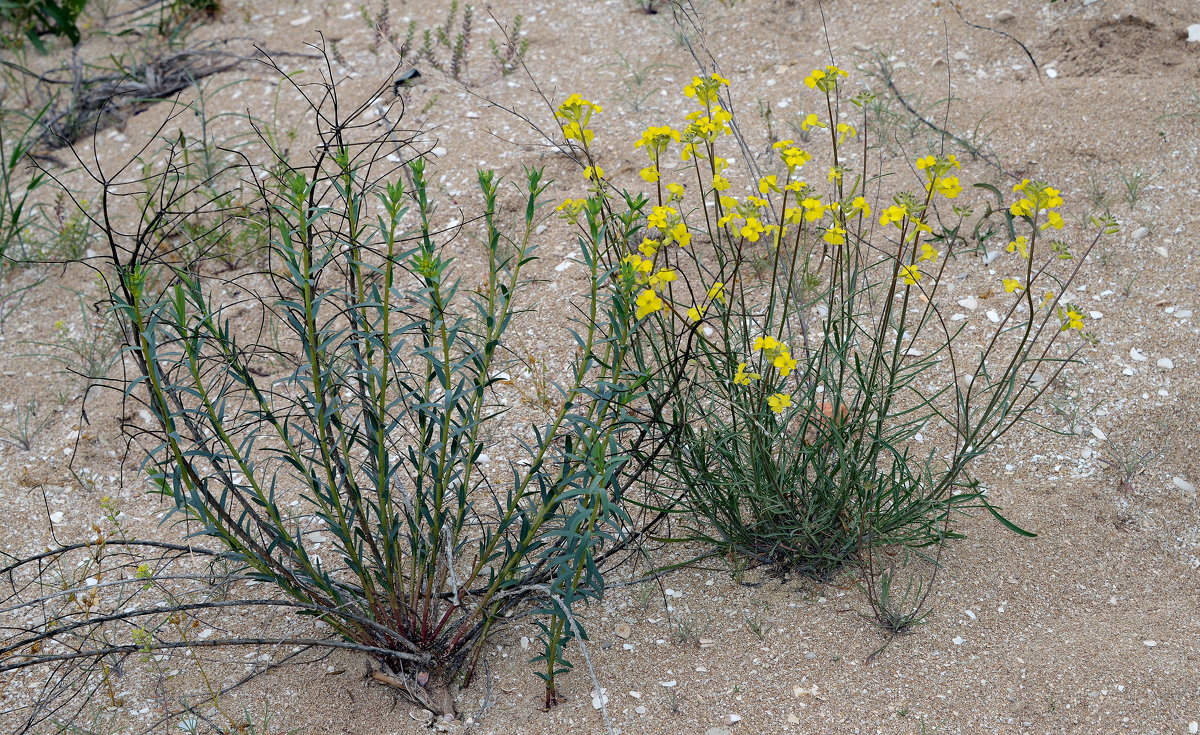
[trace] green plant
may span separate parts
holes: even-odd
[[[622,52],[616,51],[622,71],[620,75],[621,91],[618,95],[618,100],[634,113],[642,111],[650,97],[658,93],[660,89],[656,79],[665,71],[679,67],[665,63],[650,62],[640,65],[634,63]]]
[[[13,406],[11,416],[11,421],[6,421],[0,424],[0,441],[25,451],[30,451],[38,435],[47,428],[55,418],[53,414],[46,415],[40,411],[41,406],[35,397],[29,400],[22,406]]]
[[[1075,383],[1067,380],[1063,375],[1052,388],[1047,399],[1047,405],[1054,413],[1065,421],[1065,426],[1060,430],[1048,427],[1052,431],[1058,430],[1068,434],[1081,434],[1085,424],[1095,413],[1103,401],[1098,399],[1090,403],[1082,389]]]
[[[508,76],[521,68],[529,47],[529,40],[522,37],[522,28],[523,18],[519,14],[514,17],[510,27],[505,28],[496,21],[504,36],[503,42],[499,42],[493,39],[489,40],[489,44],[493,59],[503,76]]]
[[[1137,440],[1128,441],[1114,440],[1109,442],[1109,449],[1101,459],[1103,465],[1116,473],[1121,490],[1132,494],[1135,490],[1134,480],[1148,470],[1153,463],[1163,456],[1165,449],[1160,447],[1147,447]]]
[[[37,128],[48,108],[44,106],[31,115],[19,112],[0,105],[0,276],[16,258],[27,257],[27,236],[31,232],[31,196],[47,182],[45,171],[31,167],[30,154],[37,141]]]
[[[701,631],[694,617],[683,614],[679,614],[671,617],[672,630],[674,639],[677,643],[684,644],[697,643],[701,635]]]
[[[473,15],[473,6],[469,5],[462,6],[462,18],[460,24],[458,17],[460,7],[459,0],[451,0],[448,7],[446,19],[442,25],[424,31],[422,44],[412,56],[413,61],[424,61],[439,71],[449,74],[453,78],[461,81],[467,73],[468,61],[468,53],[470,49]],[[408,39],[402,49],[409,52],[411,40],[415,34],[415,24],[410,24],[409,28]],[[512,53],[522,52],[519,45]]]
[[[767,630],[765,628],[761,616],[761,610],[757,610],[745,617],[744,621],[748,630],[760,641],[765,640]]]
[[[1132,209],[1146,192],[1150,186],[1162,174],[1149,174],[1140,170],[1128,171],[1120,168],[1117,172],[1123,186],[1126,204]]]
[[[799,171],[814,156],[791,141],[777,141],[772,167],[750,181],[757,192],[740,199],[729,196],[733,172],[718,143],[736,130],[719,73],[697,76],[684,92],[697,106],[681,129],[653,125],[636,144],[650,160],[640,175],[650,186],[646,196],[616,191],[592,154],[596,106],[574,94],[557,108],[563,134],[576,149],[589,186],[587,198],[564,201],[563,217],[598,209],[606,213],[605,250],[622,268],[612,286],[637,303],[637,346],[652,377],[687,364],[687,384],[676,396],[667,425],[676,428],[658,510],[679,513],[688,539],[709,542],[715,549],[821,578],[884,547],[929,547],[957,535],[950,521],[954,514],[984,509],[1014,532],[1032,536],[1003,517],[968,470],[973,462],[1022,421],[1047,387],[1037,370],[1058,374],[1083,344],[1066,346],[1064,337],[1083,331],[1084,314],[1064,298],[1086,254],[1115,223],[1096,219],[1097,234],[1076,253],[1044,233],[1064,228],[1061,194],[1049,184],[1027,181],[1017,185],[1015,200],[989,213],[1008,245],[1000,287],[1005,297],[981,338],[962,339],[964,325],[948,318],[954,302],[940,287],[950,273],[978,261],[951,263],[973,209],[959,203],[958,161],[953,155],[925,154],[915,160],[916,191],[889,189],[868,169],[869,91],[843,98],[845,72],[831,65],[806,78],[826,111],[805,116],[803,127],[820,132],[829,166],[821,172],[822,187],[803,183]],[[859,117],[853,122],[834,113],[844,104]],[[679,145],[681,165],[670,165],[666,153]],[[760,274],[751,264],[765,257],[772,265]]]
[[[121,337],[110,312],[90,305],[82,293],[75,293],[79,314],[78,323],[69,325],[63,320],[56,321],[45,339],[32,340],[27,343],[40,349],[32,356],[38,356],[51,363],[57,363],[63,372],[73,375],[84,383],[84,395],[94,386],[105,382],[110,372],[117,362],[121,346]]]
[[[88,0],[0,0],[0,36],[2,45],[8,47],[27,41],[41,53],[47,51],[40,37],[47,34],[66,38],[73,44],[79,44],[80,34],[77,22]]]
[[[467,294],[444,247],[455,236],[435,212],[423,158],[383,174],[382,162],[398,145],[392,137],[356,142],[363,107],[342,118],[335,85],[328,79],[309,102],[321,136],[309,165],[283,170],[282,192],[264,183],[258,194],[268,208],[271,257],[268,294],[223,301],[225,281],[205,274],[203,257],[179,263],[149,248],[201,213],[182,207],[187,195],[178,144],[168,145],[160,172],[138,178],[146,187],[136,236],[126,241],[107,229],[114,310],[138,376],[122,389],[143,402],[156,424],[146,466],[155,485],[220,556],[281,594],[275,603],[325,621],[340,638],[323,644],[370,654],[380,669],[377,676],[438,713],[453,713],[455,690],[469,681],[484,643],[518,606],[536,599],[547,707],[557,702],[556,677],[572,668],[563,651],[570,642],[585,640],[571,609],[604,593],[603,572],[633,527],[621,503],[624,488],[645,472],[646,441],[658,441],[636,418],[650,397],[626,356],[634,322],[628,302],[604,287],[610,275],[593,237],[579,241],[591,284],[569,336],[575,349],[559,405],[523,439],[526,458],[489,471],[477,461],[504,410],[492,395],[498,369],[507,367],[508,333],[526,290],[546,183],[537,169],[527,172],[516,230],[510,232],[499,210],[500,180],[480,171],[477,226],[488,256],[486,282]],[[245,326],[250,321],[279,320],[295,358],[283,375],[262,376],[252,362],[269,349]],[[119,183],[93,171],[103,186],[97,205],[111,222]],[[318,551],[313,534],[331,534],[331,548]],[[409,181],[382,179],[399,172]],[[253,170],[275,170],[269,161]]]
[[[927,558],[908,549],[902,549],[895,555],[878,554],[873,556],[860,584],[877,625],[892,636],[907,634],[926,621],[929,611],[926,606],[936,579],[939,559]],[[883,651],[891,641],[890,637],[887,643],[869,656],[868,661]],[[882,568],[875,570],[876,560],[883,560]],[[898,588],[897,581],[903,579],[903,586]]]

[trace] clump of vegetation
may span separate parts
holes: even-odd
[[[789,570],[822,578],[883,548],[924,548],[954,537],[953,514],[980,508],[1011,530],[1029,536],[995,509],[969,467],[1017,425],[1086,340],[1066,343],[1085,328],[1083,313],[1066,297],[1085,256],[1103,234],[1116,231],[1112,218],[1094,219],[1098,234],[1077,248],[1061,239],[1063,195],[1048,183],[1024,180],[1004,207],[985,212],[1009,243],[996,287],[1002,296],[982,335],[964,339],[965,325],[950,318],[954,300],[943,289],[949,274],[978,261],[954,262],[975,209],[965,204],[956,156],[934,152],[915,157],[915,189],[890,186],[868,166],[870,92],[845,96],[847,72],[827,65],[802,80],[819,101],[800,126],[824,137],[827,165],[805,177],[816,155],[789,139],[773,143],[774,158],[762,171],[751,162],[752,193],[734,197],[736,175],[720,143],[737,128],[722,96],[728,81],[716,73],[695,77],[683,92],[695,107],[680,127],[650,126],[633,145],[649,159],[639,174],[650,188],[646,194],[624,192],[608,180],[592,152],[600,106],[573,94],[556,110],[563,134],[579,154],[588,193],[560,205],[561,216],[579,224],[582,239],[598,238],[615,271],[610,286],[636,309],[638,355],[660,370],[687,363],[687,378],[670,407],[670,479],[660,482],[662,510],[680,514],[689,538]],[[870,598],[883,625],[902,629],[888,603],[895,597],[890,575]],[[847,102],[860,121],[834,115]]]
[[[213,196],[199,209],[185,207],[193,188],[180,168],[200,165],[179,138],[167,137],[163,166],[137,174],[143,195],[95,171],[104,189],[96,203],[107,220],[120,197],[133,197],[141,213],[135,236],[106,230],[113,311],[137,377],[120,388],[142,405],[153,426],[129,425],[133,435],[151,437],[146,466],[155,487],[221,559],[278,592],[276,604],[322,620],[339,636],[332,644],[366,653],[377,663],[376,679],[399,688],[434,712],[452,714],[456,689],[470,681],[487,640],[517,607],[537,600],[547,707],[557,703],[557,677],[573,668],[565,650],[587,636],[571,611],[604,592],[604,570],[635,529],[621,498],[649,465],[635,461],[656,438],[638,419],[645,403],[656,403],[627,355],[635,318],[620,295],[604,287],[609,275],[595,240],[580,241],[592,285],[566,338],[577,348],[546,420],[525,436],[521,455],[488,467],[480,461],[506,411],[493,394],[498,374],[519,364],[508,336],[525,294],[537,287],[529,279],[547,184],[538,168],[526,171],[516,225],[501,216],[501,180],[489,171],[478,172],[478,226],[488,270],[482,284],[468,292],[445,248],[463,226],[445,222],[433,202],[426,163],[406,140],[354,141],[365,105],[341,117],[336,86],[329,80],[309,102],[320,140],[307,167],[255,161],[252,170],[274,172],[281,178],[258,189],[272,265],[265,290],[239,283],[240,298],[228,301],[229,280],[208,274],[206,252],[162,248],[223,200]],[[113,621],[92,609],[62,613],[55,624],[72,631]],[[135,646],[141,651],[186,644],[162,626]],[[55,634],[39,630],[14,643],[11,651]],[[282,324],[282,336],[243,326],[268,322]],[[86,648],[70,658],[106,656]],[[398,166],[384,165],[390,155],[409,159]]]

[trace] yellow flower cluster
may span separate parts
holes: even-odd
[[[721,86],[729,86],[729,81],[719,74],[715,73],[710,75],[693,77],[692,82],[684,88],[684,93],[686,97],[694,99],[703,107],[711,107],[718,99]]]
[[[681,139],[680,132],[668,126],[651,127],[646,129],[639,140],[635,142],[635,148],[644,148],[650,160],[651,165],[641,170],[640,174],[643,179],[651,183],[657,182],[660,177],[659,165],[662,155],[672,141],[678,143]]]
[[[576,140],[586,145],[590,144],[594,138],[594,132],[589,129],[591,118],[594,113],[602,112],[602,107],[584,98],[578,94],[571,94],[556,110],[556,115],[564,136],[568,140]]]
[[[1010,206],[1010,211],[1014,216],[1025,217],[1031,222],[1035,221],[1038,214],[1045,212],[1045,220],[1040,226],[1041,231],[1049,228],[1062,229],[1065,224],[1060,214],[1054,210],[1061,206],[1064,202],[1058,190],[1044,183],[1024,179],[1021,183],[1014,185],[1013,191],[1021,193],[1023,197]]]
[[[916,160],[917,168],[925,172],[927,179],[926,190],[950,199],[956,198],[963,188],[957,176],[946,176],[947,172],[961,167],[954,154],[944,156],[927,155]]]
[[[756,338],[752,345],[754,351],[762,351],[765,359],[780,372],[781,377],[786,377],[796,368],[798,361],[793,358],[787,345],[770,336]]]
[[[831,65],[821,69],[816,69],[803,79],[805,85],[812,89],[819,89],[824,92],[829,93],[836,89],[839,76],[844,78],[848,76],[847,72],[835,66]]]

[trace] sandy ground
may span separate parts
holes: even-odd
[[[967,539],[949,544],[927,624],[866,661],[886,640],[861,614],[867,607],[848,579],[826,585],[750,572],[737,584],[722,563],[675,572],[654,585],[618,586],[585,614],[592,633],[591,653],[614,726],[626,733],[974,733],[1194,733],[1200,716],[1200,436],[1200,362],[1193,311],[1199,304],[1200,43],[1186,43],[1187,25],[1200,22],[1200,7],[1192,0],[1009,1],[963,3],[965,18],[1008,35],[972,27],[937,3],[834,0],[821,9],[811,0],[741,0],[703,5],[710,47],[730,81],[749,137],[766,132],[756,100],[772,99],[776,127],[805,108],[804,74],[833,55],[841,66],[865,65],[876,50],[892,60],[898,90],[924,110],[951,91],[948,127],[962,135],[978,127],[1003,169],[970,162],[968,174],[1006,186],[1015,178],[1038,177],[1061,186],[1072,227],[1104,196],[1124,228],[1085,266],[1076,300],[1090,311],[1090,329],[1099,339],[1054,393],[1061,406],[1078,405],[1078,434],[1064,437],[1030,429],[1013,435],[979,468],[995,501],[1039,538],[1019,539],[984,517],[963,522]],[[104,495],[115,498],[132,533],[176,539],[176,530],[158,524],[163,501],[148,498],[119,432],[121,406],[114,396],[90,396],[84,426],[77,382],[45,358],[24,356],[61,321],[72,334],[84,335],[79,305],[65,288],[95,295],[84,269],[53,270],[6,322],[0,341],[0,388],[6,422],[32,397],[51,418],[30,449],[0,448],[0,548],[12,555],[86,535]],[[628,0],[500,2],[491,5],[497,19],[524,12],[530,71],[554,99],[579,90],[607,108],[599,149],[610,176],[631,178],[642,164],[630,145],[644,126],[676,119],[686,110],[679,91],[693,73],[692,60],[671,39],[667,16],[642,14]],[[404,91],[407,108],[437,137],[437,183],[451,197],[466,196],[477,165],[516,175],[522,163],[542,165],[561,182],[577,181],[570,163],[545,151],[528,125],[487,101],[520,108],[543,125],[549,119],[521,74],[503,78],[489,62],[485,40],[497,35],[481,12],[465,90],[426,68],[422,83]],[[390,690],[366,680],[363,658],[333,653],[320,662],[281,666],[225,697],[229,710],[272,714],[270,732],[387,734],[425,731]],[[295,50],[321,32],[338,41],[346,96],[357,100],[386,82],[394,64],[352,3],[225,1],[223,13],[193,38],[252,37],[268,49]],[[459,712],[476,716],[479,733],[604,732],[582,664],[564,683],[567,702],[547,714],[521,640],[536,633],[527,619],[502,629],[489,649],[487,675],[461,695]],[[185,676],[154,689],[135,673],[120,683],[121,707],[96,706],[85,732],[142,732],[194,683]],[[269,114],[272,77],[254,69],[225,73],[210,84],[245,80],[214,94],[210,109]],[[129,156],[163,119],[154,108],[96,139],[102,161]],[[566,293],[578,285],[578,272],[557,268],[572,246],[552,230],[536,272]],[[445,14],[440,2],[393,3],[391,16],[433,26]],[[553,298],[531,323],[530,349],[555,349]],[[1128,484],[1106,462],[1146,451],[1154,455]],[[222,681],[234,681],[254,665],[237,653],[209,666]],[[0,690],[0,708],[16,704],[38,676],[31,671]],[[209,621],[215,628],[282,624],[251,614]],[[1123,180],[1139,172],[1151,181],[1136,202],[1127,201]],[[617,52],[635,69],[656,66],[640,89]],[[1040,419],[1059,429],[1068,419],[1047,407]],[[662,551],[655,564],[685,559],[686,550]],[[669,618],[688,621],[689,639],[681,642]],[[87,197],[87,181],[70,172],[63,179]],[[910,149],[922,149],[931,133],[919,125]],[[551,190],[555,199],[579,193],[564,183]],[[179,731],[167,720],[155,732]]]

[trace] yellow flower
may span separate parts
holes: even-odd
[[[1084,324],[1083,320],[1084,318],[1082,313],[1076,310],[1074,306],[1068,305],[1065,309],[1060,308],[1058,313],[1063,324],[1060,331],[1065,331],[1071,329],[1082,330]]]
[[[936,262],[941,252],[934,248],[927,242],[923,242],[921,245],[921,250],[918,262],[923,261]]]
[[[790,395],[781,393],[775,393],[768,397],[768,406],[774,413],[779,414],[783,413],[785,409],[792,406],[792,399]]]
[[[589,166],[584,169],[583,175],[585,179],[598,182],[604,177],[604,172],[602,168],[598,166]]]
[[[1058,190],[1047,186],[1043,192],[1046,197],[1044,204],[1045,207],[1050,208],[1055,208],[1060,206],[1063,204],[1063,200]]]
[[[851,125],[844,123],[838,123],[836,128],[838,135],[838,141],[839,145],[843,143],[847,137],[851,138],[856,137],[857,133],[856,129]]]
[[[843,175],[843,171],[840,167],[834,166],[829,169],[827,176],[827,180],[830,182],[836,181],[841,181]]]
[[[1053,300],[1056,294],[1052,291],[1047,291],[1044,295],[1040,304],[1039,303],[1039,308],[1043,308]]]
[[[812,158],[811,154],[801,149],[793,147],[788,147],[782,151],[781,158],[787,167],[792,170],[803,165]],[[815,119],[815,115],[811,116]]]
[[[659,311],[665,306],[664,302],[653,289],[645,289],[641,291],[636,299],[636,318],[641,319],[652,313]]]
[[[559,120],[564,137],[568,140],[578,140],[587,145],[593,140],[594,134],[588,127],[592,114],[602,112],[602,107],[583,98],[578,94],[571,94],[556,110],[556,116]]]
[[[1029,250],[1029,245],[1026,236],[1018,236],[1015,240],[1010,242],[1006,249],[1009,253],[1019,252],[1021,256],[1028,259],[1030,257]]]
[[[880,225],[885,226],[890,223],[894,223],[898,229],[908,213],[906,206],[893,205],[886,208],[880,218]]]
[[[579,215],[587,204],[587,199],[572,199],[568,198],[556,207],[556,211],[560,213],[560,218],[573,222],[577,222]]]
[[[1051,211],[1047,213],[1047,220],[1042,224],[1040,229],[1044,230],[1050,227],[1057,229],[1062,229],[1064,226],[1064,222],[1060,214],[1056,212]]]
[[[684,223],[680,222],[672,227],[669,232],[670,239],[681,247],[688,247],[691,241],[692,235]]]
[[[1019,280],[1014,278],[1005,278],[1002,280],[1004,289],[1006,293],[1013,293],[1024,289],[1023,288]]]
[[[683,185],[676,183],[670,183],[665,186],[669,193],[669,201],[678,201],[683,199],[685,191],[685,187]]]
[[[629,267],[632,274],[639,283],[645,282],[646,278],[653,270],[653,261],[647,258],[644,258],[637,254],[629,254],[624,257],[621,262]]]
[[[649,238],[644,238],[642,242],[638,246],[638,250],[647,258],[653,258],[657,251],[660,245],[660,241]]]
[[[773,366],[778,369],[782,377],[786,377],[794,370],[798,363],[798,360],[792,358],[789,351],[785,348],[781,348],[772,361]]]
[[[665,268],[658,271],[648,279],[648,284],[651,288],[656,289],[661,285],[675,281],[677,277],[676,273],[673,269]]]
[[[651,212],[647,219],[649,226],[665,231],[668,227],[668,218],[679,213],[673,207],[665,206],[654,206]]]
[[[659,155],[666,150],[671,141],[678,143],[681,139],[679,131],[675,130],[668,126],[651,126],[643,132],[640,139],[633,144],[635,148],[645,148],[652,162],[657,164]]]
[[[850,217],[859,212],[864,217],[870,217],[871,213],[871,209],[866,199],[860,195],[852,199]]]
[[[707,307],[699,306],[693,306],[688,309],[686,313],[687,317],[693,322],[700,321],[703,317]]]
[[[801,205],[805,208],[805,219],[810,222],[818,221],[825,215],[825,206],[816,198],[809,197],[801,201]]]
[[[713,285],[708,291],[706,295],[706,298],[711,301],[725,301],[725,283],[717,281]]]
[[[814,127],[822,128],[827,127],[818,117],[815,113],[809,113],[801,123],[801,128],[806,131]]]
[[[847,72],[835,66],[831,65],[821,69],[815,69],[803,80],[805,85],[812,89],[819,89],[827,93],[836,88],[838,76],[847,77]]]
[[[730,181],[719,174],[713,176],[712,188],[718,191],[724,191],[730,189]]]
[[[692,83],[685,87],[684,93],[686,97],[695,99],[700,104],[707,107],[716,100],[721,86],[729,86],[729,81],[720,75],[715,73],[710,75],[693,77]]]
[[[916,160],[915,165],[920,171],[936,165],[936,157],[932,155],[927,155]]]
[[[752,380],[756,380],[761,378],[761,375],[756,373],[748,373],[744,371],[747,366],[747,363],[741,362],[738,366],[737,370],[733,379],[734,384],[739,385],[749,385]]]
[[[846,240],[845,239],[846,229],[834,226],[826,229],[823,238],[827,242],[834,245],[844,244]]]
[[[766,194],[770,191],[780,192],[780,189],[777,183],[777,177],[774,175],[768,175],[761,178],[758,183],[758,188],[761,194]]]
[[[649,166],[640,170],[639,174],[646,182],[653,183],[659,181],[660,177],[660,174],[658,170],[655,166]]]
[[[778,349],[783,344],[771,336],[757,337],[752,344],[752,349],[756,351],[770,351]]]
[[[903,265],[898,272],[904,284],[911,286],[916,284],[922,277],[921,271],[914,265]]]
[[[1024,198],[1011,205],[1010,212],[1015,216],[1032,216],[1036,210],[1033,201],[1026,198]]]
[[[934,180],[932,185],[935,193],[940,194],[949,199],[956,198],[962,190],[958,177],[952,176],[948,177],[939,177]]]
[[[741,235],[751,242],[755,242],[759,240],[760,236],[766,229],[756,217],[748,217],[745,224],[740,230]]]

